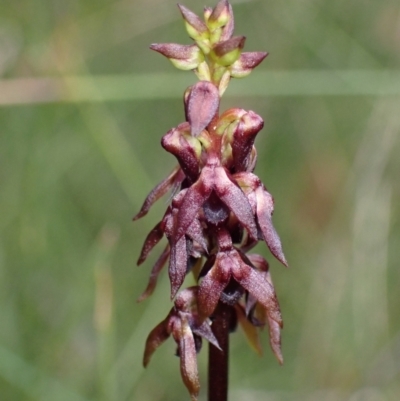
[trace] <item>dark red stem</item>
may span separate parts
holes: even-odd
[[[232,316],[232,307],[221,302],[220,301],[214,313],[212,327],[215,337],[216,337],[221,348],[221,350],[209,343],[208,379],[208,401],[228,401],[228,382],[229,348],[229,335]]]

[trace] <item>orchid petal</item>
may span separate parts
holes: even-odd
[[[133,221],[137,220],[147,214],[153,204],[166,193],[178,183],[182,182],[184,178],[183,172],[178,165],[170,174],[167,178],[160,182],[149,194],[146,198],[138,214],[133,217]]]
[[[160,241],[164,234],[163,227],[163,222],[159,222],[150,232],[146,238],[146,239],[142,248],[140,256],[137,262],[138,266],[143,263],[146,259],[148,255],[157,243]]]
[[[147,338],[143,360],[143,366],[146,367],[150,360],[152,355],[155,351],[161,344],[167,340],[171,333],[168,330],[168,323],[169,317],[168,317],[157,325],[150,333]]]
[[[262,351],[260,340],[258,333],[257,327],[256,327],[247,319],[246,314],[243,308],[240,304],[236,304],[235,309],[239,324],[240,324],[250,345],[257,353],[257,354],[261,356],[263,352]]]
[[[272,197],[262,186],[256,189],[257,205],[257,216],[259,225],[265,241],[272,254],[283,264],[286,266],[288,266],[287,262],[283,253],[281,242],[279,236],[276,231],[272,223],[272,218],[273,208],[274,202]]]
[[[187,258],[188,260],[186,241],[186,237],[182,236],[178,241],[172,242],[171,247],[171,251],[169,267],[169,275],[171,286],[171,299],[173,299],[183,282],[184,281],[187,269]]]
[[[263,329],[266,324],[267,324],[268,320],[268,313],[267,309],[263,306],[261,304],[257,303],[254,310],[253,315],[253,320],[258,323],[255,323]]]
[[[186,233],[191,239],[199,244],[204,252],[207,253],[207,243],[206,239],[204,235],[203,229],[199,220],[198,219],[194,219],[188,228]]]
[[[253,239],[257,239],[257,230],[251,206],[247,198],[239,187],[228,177],[224,167],[217,167],[215,170],[215,191],[218,196],[235,215],[247,230]]]
[[[186,233],[187,229],[195,218],[200,208],[210,195],[212,191],[213,177],[213,173],[212,169],[206,166],[203,169],[198,180],[188,189],[184,197],[183,197],[178,216],[178,224],[175,233],[175,240],[177,240]]]
[[[200,326],[193,326],[192,329],[193,333],[194,333],[200,336],[205,339],[212,344],[217,348],[221,350],[221,349],[217,340],[213,332],[212,331],[209,320],[204,321]]]
[[[264,275],[242,262],[240,262],[239,267],[235,264],[232,265],[232,273],[236,281],[237,281],[251,294],[256,298],[258,302],[266,308],[270,317],[280,325],[282,325],[282,319],[276,294],[271,284],[265,279]]]
[[[182,316],[181,321],[181,330],[179,342],[180,363],[181,375],[184,383],[188,390],[193,401],[197,401],[197,397],[199,393],[200,386],[198,374],[196,350],[193,334],[186,318]]]
[[[191,127],[191,134],[196,137],[203,131],[211,121],[215,115],[218,109],[220,100],[218,88],[212,83],[208,81],[200,81],[192,86],[187,101],[187,117]]]
[[[157,283],[158,276],[160,272],[166,263],[167,260],[170,254],[170,248],[168,244],[152,268],[148,284],[145,290],[138,299],[137,302],[141,302],[147,298],[153,293]]]
[[[257,300],[254,295],[250,294],[249,293],[246,302],[245,310],[246,316],[249,316],[252,310],[256,305],[257,304]]]
[[[202,280],[199,288],[198,297],[198,312],[201,320],[211,315],[214,311],[217,305],[221,295],[226,286],[228,285],[231,275],[230,259],[224,254],[218,254],[215,261],[214,265]]]
[[[262,256],[258,254],[246,254],[247,257],[257,270],[264,272],[269,272],[269,264],[266,259]],[[271,282],[270,282],[271,284],[273,283]]]
[[[269,332],[270,341],[270,346],[274,354],[278,361],[282,366],[283,363],[283,356],[281,350],[281,344],[280,325],[274,320],[270,318],[268,318]]]

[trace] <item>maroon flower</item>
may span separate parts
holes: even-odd
[[[274,319],[274,317],[270,312],[270,310],[260,303],[257,300],[251,293],[246,301],[246,314],[248,318],[253,324],[255,326],[264,327],[267,323],[269,330],[270,346],[279,363],[283,365],[283,358],[281,350],[281,337],[280,332],[282,325]],[[255,254],[249,254],[248,257],[254,267],[258,270],[265,281],[269,283],[273,290],[275,299],[277,299],[269,270],[269,264],[262,256]]]
[[[258,177],[251,173],[239,173],[234,176],[242,189],[247,196],[249,201],[252,206],[253,211],[257,218],[257,225],[261,232],[262,238],[267,244],[271,252],[280,262],[286,266],[288,265],[283,252],[280,239],[272,223],[272,216],[274,209],[274,202],[273,198],[266,189]]]
[[[264,52],[243,52],[240,56],[238,60],[230,66],[229,70],[232,77],[237,78],[242,78],[250,74],[255,67],[256,67],[267,57],[268,53]]]
[[[209,321],[203,321],[199,325],[196,305],[197,287],[192,287],[184,290],[177,296],[173,307],[167,317],[152,330],[147,338],[143,360],[143,366],[147,366],[155,350],[172,335],[173,338],[177,344],[177,354],[180,358],[180,368],[182,378],[191,396],[192,400],[197,400],[197,396],[200,388],[198,374],[196,353],[201,350],[202,337],[218,348],[218,343],[211,329]]]
[[[200,63],[204,61],[203,55],[198,46],[194,45],[183,45],[172,43],[165,43],[161,44],[151,44],[150,49],[158,52],[168,58],[172,63],[175,67],[184,70],[193,70],[198,67]]]
[[[218,160],[210,160],[203,168],[198,179],[187,191],[182,201],[178,216],[178,223],[175,235],[176,241],[185,234],[189,226],[198,213],[205,202],[214,194],[231,211],[232,211],[241,224],[248,230],[250,236],[255,239],[257,238],[257,230],[251,206],[243,192],[229,174],[224,167],[220,166]]]
[[[233,246],[229,232],[224,228],[218,228],[218,251],[216,255],[214,264],[201,281],[198,298],[199,314],[204,318],[210,316],[214,311],[223,291],[228,285],[232,278],[242,287],[258,302],[268,311],[268,315],[276,322],[282,326],[282,320],[278,302],[273,287],[260,272],[255,269],[244,255]]]
[[[194,401],[198,398],[199,384],[196,357],[204,338],[219,349],[213,330],[218,321],[219,313],[225,306],[232,314],[232,323],[239,322],[253,347],[261,353],[258,331],[268,325],[271,347],[278,361],[282,363],[280,331],[283,326],[280,308],[270,274],[268,262],[260,255],[247,253],[261,240],[265,241],[272,254],[282,263],[287,266],[280,239],[272,223],[274,200],[260,180],[254,173],[257,157],[255,138],[264,126],[264,120],[256,113],[239,108],[231,108],[220,114],[219,110],[221,97],[232,77],[242,77],[249,74],[266,56],[265,52],[242,52],[245,36],[233,36],[234,20],[231,6],[227,0],[220,0],[215,9],[205,8],[203,20],[184,6],[178,5],[185,22],[188,34],[195,41],[190,46],[171,43],[153,44],[150,48],[166,56],[177,68],[193,70],[200,81],[186,89],[184,96],[185,121],[168,131],[161,139],[162,147],[173,155],[179,164],[168,177],[156,186],[147,197],[134,221],[147,214],[154,202],[171,190],[172,195],[164,216],[147,235],[137,263],[141,265],[165,235],[168,242],[152,269],[148,285],[138,301],[146,299],[154,291],[160,271],[167,264],[174,306],[166,318],[153,329],[147,338],[143,364],[147,365],[154,351],[171,335],[177,344],[182,378]],[[197,284],[178,293],[188,273],[192,273]]]

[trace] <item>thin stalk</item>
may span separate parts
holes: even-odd
[[[208,401],[228,401],[228,376],[229,354],[229,339],[230,325],[232,317],[232,307],[221,302],[220,301],[214,314],[212,326],[213,332],[219,343],[221,350],[217,348],[210,343],[209,348],[208,373]]]

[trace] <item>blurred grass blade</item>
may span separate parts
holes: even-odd
[[[24,392],[31,399],[43,401],[88,401],[88,399],[75,392],[58,380],[48,376],[44,372],[33,366],[8,349],[0,345],[0,377],[7,381]]]
[[[25,78],[4,80],[0,81],[0,106],[7,106],[23,104],[69,102],[73,103],[136,100],[175,99],[181,96],[181,89],[193,83],[195,79],[194,75],[181,76],[174,73],[155,73],[149,74],[115,75],[101,76],[71,76],[60,79],[52,78]],[[228,96],[374,96],[400,95],[400,71],[396,70],[299,70],[295,71],[261,71],[255,76],[249,76],[246,82],[236,79],[227,93]]]

